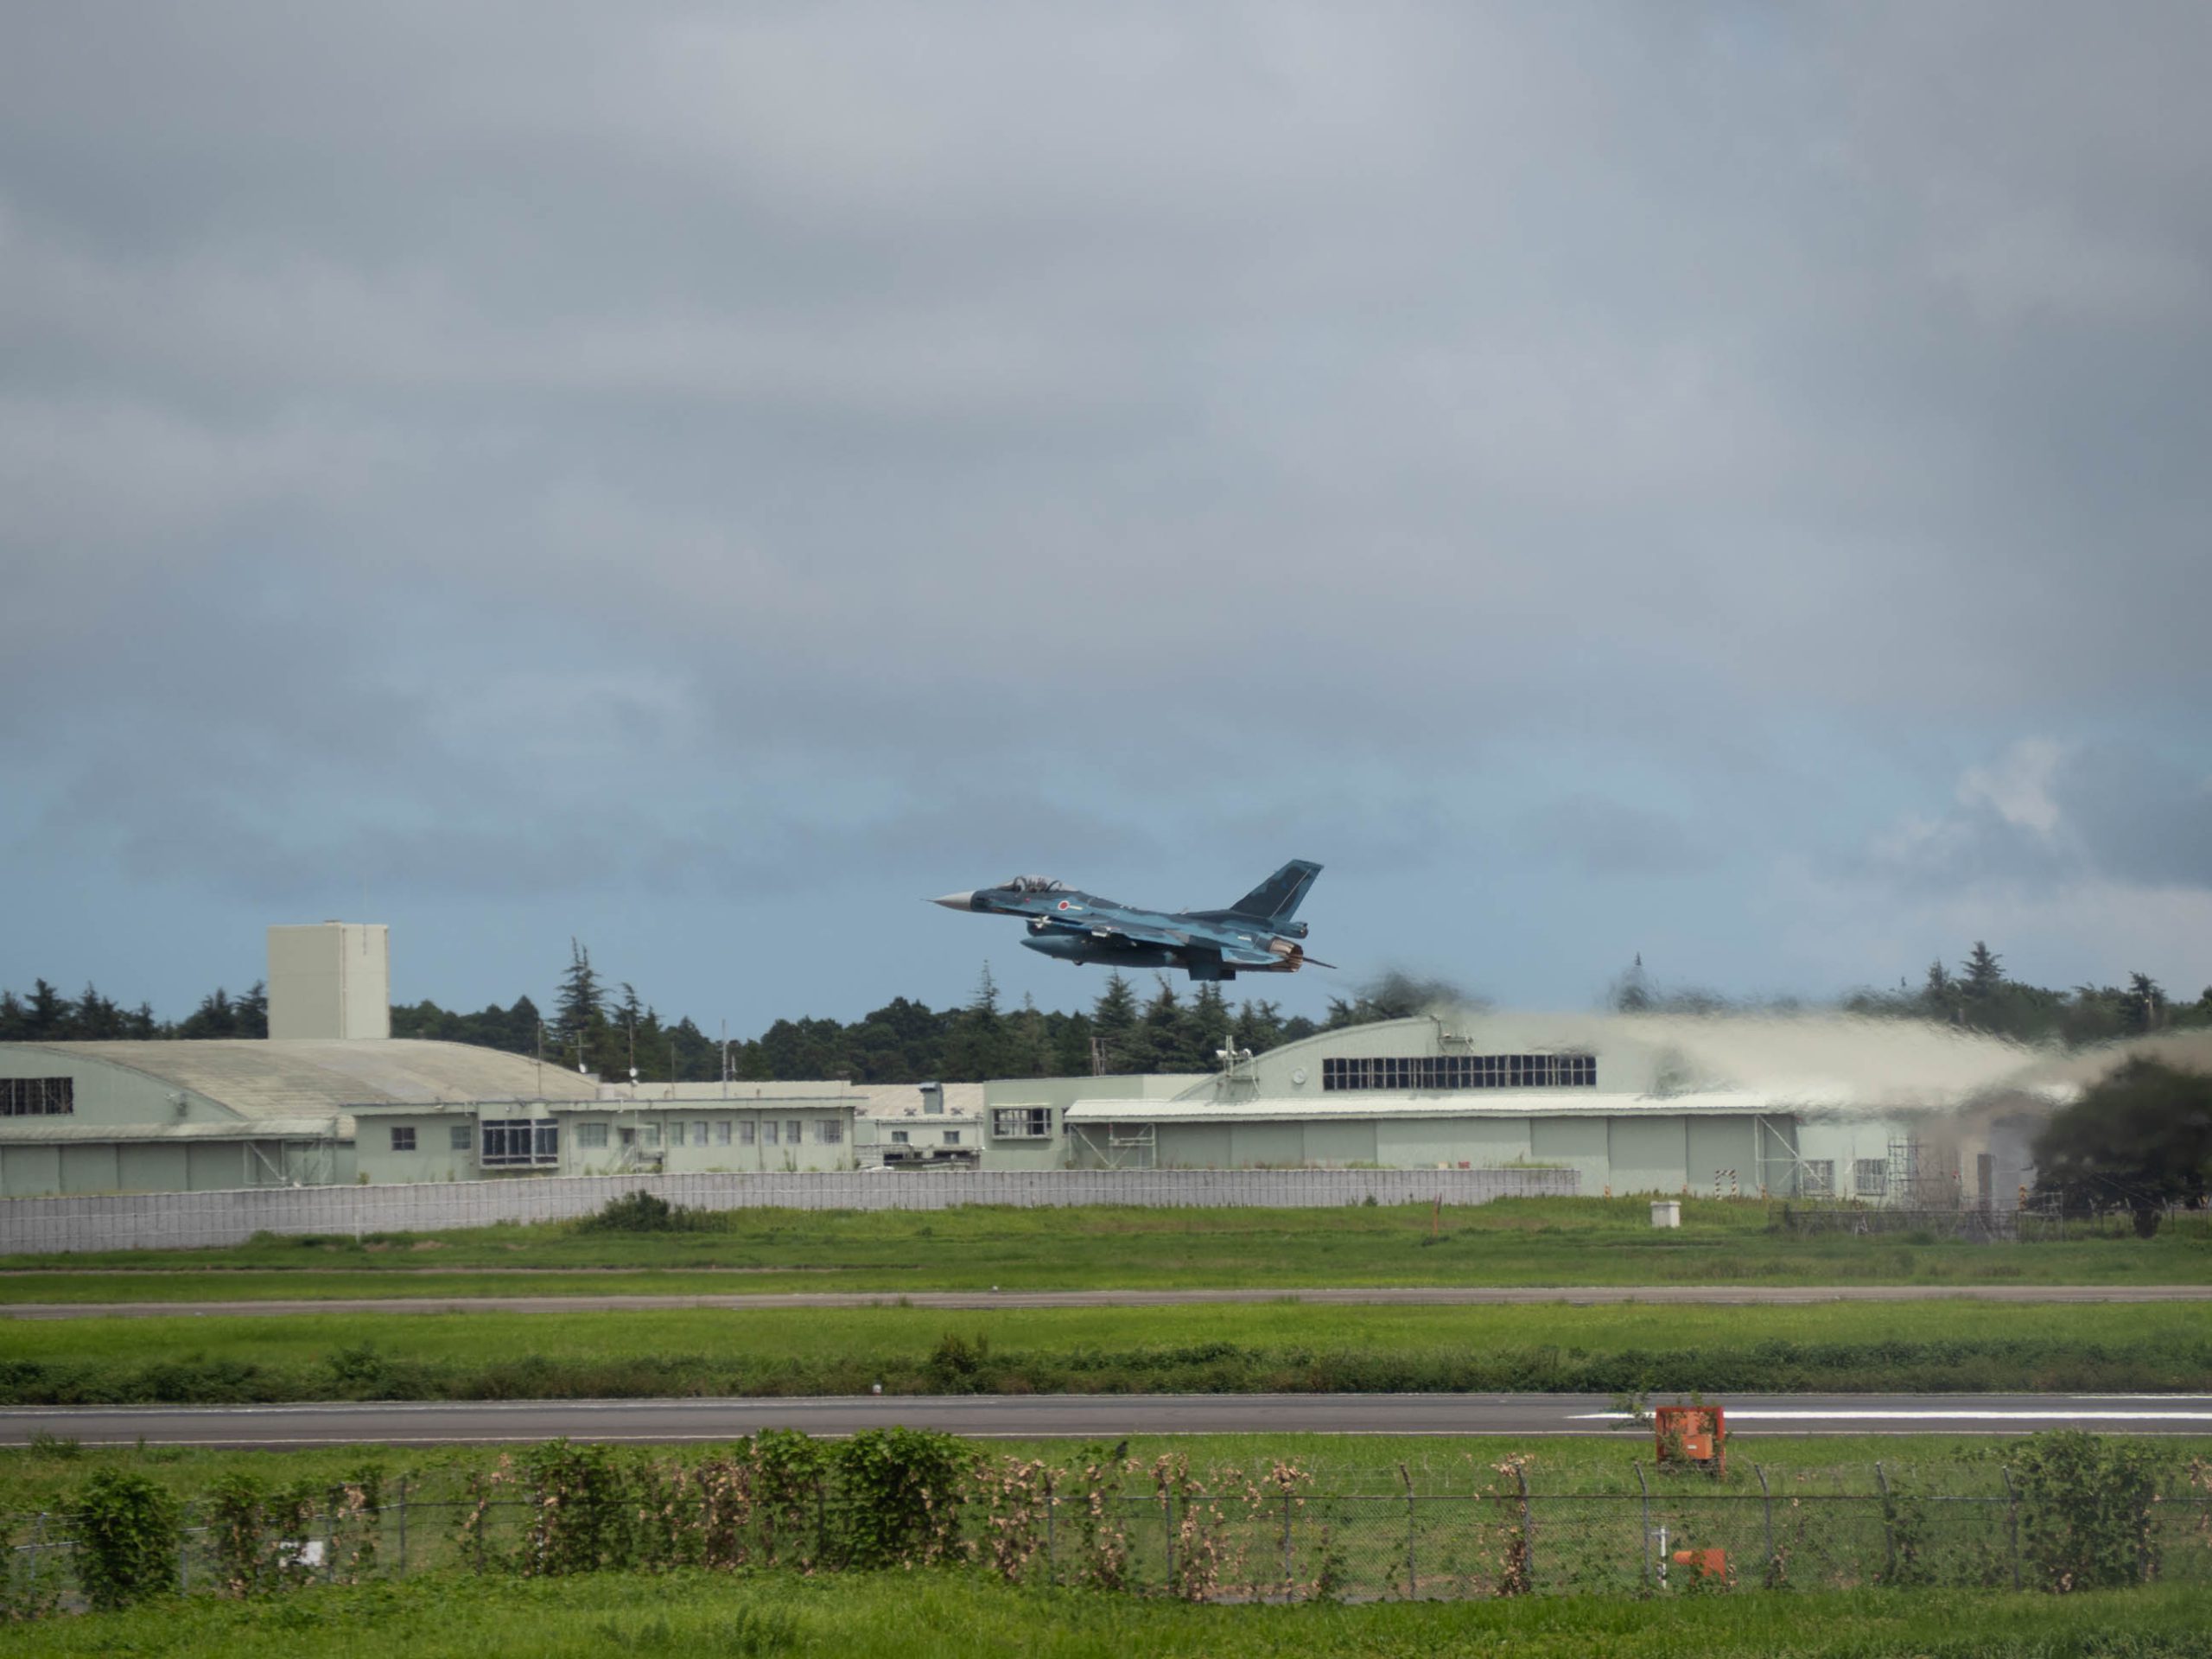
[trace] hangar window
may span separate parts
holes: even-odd
[[[605,1149],[608,1143],[608,1125],[603,1122],[586,1122],[576,1125],[577,1145],[582,1149]]]
[[[1051,1109],[1046,1106],[994,1108],[992,1130],[994,1139],[1047,1139],[1052,1134]]]
[[[800,1143],[803,1138],[803,1120],[787,1120],[785,1123],[785,1140],[787,1144],[797,1145]]]
[[[414,1152],[416,1148],[416,1129],[410,1126],[394,1126],[390,1128],[391,1150],[394,1152]]]
[[[558,1123],[550,1120],[486,1121],[481,1126],[482,1140],[480,1163],[486,1167],[538,1166],[558,1165]]]
[[[1834,1161],[1831,1160],[1807,1160],[1802,1162],[1802,1196],[1808,1198],[1831,1198],[1834,1196]]]
[[[843,1137],[843,1125],[840,1119],[824,1119],[818,1122],[818,1138],[822,1144],[842,1144]]]
[[[1854,1161],[1853,1188],[1855,1196],[1861,1198],[1879,1198],[1886,1195],[1888,1166],[1886,1160],[1882,1159],[1860,1159]]]
[[[692,1122],[690,1127],[690,1144],[695,1147],[703,1147],[708,1144],[709,1128],[707,1122],[702,1119]]]
[[[73,1078],[60,1077],[0,1078],[0,1117],[73,1115]]]
[[[738,1122],[738,1139],[741,1145],[753,1145],[756,1139],[756,1122],[750,1119]]]
[[[1325,1090],[1452,1090],[1498,1088],[1595,1088],[1597,1081],[1595,1056],[1585,1053],[1472,1055],[1391,1058],[1324,1058],[1321,1078]]]
[[[456,1151],[468,1151],[472,1144],[473,1133],[470,1126],[467,1124],[456,1124],[449,1126],[449,1149]]]
[[[910,1144],[911,1138],[909,1131],[902,1129],[892,1130],[890,1137],[892,1144],[905,1145]]]

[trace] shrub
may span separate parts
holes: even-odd
[[[582,1232],[652,1233],[699,1230],[707,1219],[706,1212],[671,1205],[654,1193],[640,1188],[609,1199],[598,1211],[576,1222],[576,1230]]]
[[[528,1573],[555,1575],[628,1566],[632,1552],[632,1510],[627,1481],[609,1447],[603,1445],[577,1446],[564,1439],[533,1448],[522,1461],[536,1491],[523,1567]]]
[[[988,1363],[990,1345],[988,1336],[979,1333],[972,1340],[950,1331],[943,1335],[929,1357],[927,1369],[931,1380],[949,1392],[978,1392],[982,1385],[982,1374]]]
[[[2157,1503],[2155,1453],[2145,1446],[2113,1441],[2076,1429],[2044,1433],[2019,1444],[2012,1468],[2020,1497],[2021,1551],[2049,1589],[2060,1592],[2134,1584],[2151,1575],[2158,1564],[2152,1530],[2152,1507]]]
[[[77,1574],[86,1599],[94,1609],[106,1611],[126,1606],[169,1589],[175,1582],[181,1535],[179,1507],[172,1494],[142,1475],[104,1469],[92,1476],[76,1495],[73,1530],[77,1548]]]
[[[947,1433],[894,1427],[856,1433],[836,1451],[836,1465],[841,1479],[848,1563],[859,1567],[938,1562],[953,1549],[963,1497],[976,1459],[966,1444]]]

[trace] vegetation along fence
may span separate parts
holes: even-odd
[[[1178,1455],[1141,1463],[1099,1449],[1062,1465],[990,1453],[944,1434],[890,1429],[831,1443],[780,1430],[688,1459],[557,1442],[502,1459],[492,1470],[389,1480],[370,1467],[334,1483],[278,1490],[238,1473],[184,1503],[143,1473],[102,1471],[80,1485],[65,1509],[8,1517],[4,1612],[17,1618],[175,1592],[254,1598],[316,1583],[423,1573],[546,1575],[677,1567],[787,1567],[809,1571],[953,1565],[1033,1586],[1081,1586],[1199,1600],[1446,1599],[1540,1594],[1675,1595],[1872,1586],[1964,1586],[2063,1591],[2159,1580],[2212,1583],[2212,1466],[2164,1462],[2146,1446],[2069,1432],[2007,1447],[2006,1460],[1915,1474],[1910,1490],[1874,1466],[1868,1479],[1732,1471],[1727,1482],[1637,1465],[1632,1488],[1536,1490],[1522,1459],[1458,1470],[1459,1491],[1433,1491],[1434,1471],[1316,1488],[1310,1473],[1288,1461],[1197,1471]]]

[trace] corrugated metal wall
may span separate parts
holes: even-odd
[[[673,1203],[703,1208],[785,1207],[801,1210],[933,1210],[972,1204],[1032,1207],[1108,1205],[1188,1207],[1320,1208],[1364,1202],[1476,1204],[1505,1197],[1575,1196],[1580,1189],[1576,1172],[1561,1170],[1188,1170],[666,1175],[473,1182],[416,1186],[378,1185],[26,1199],[0,1202],[0,1253],[220,1246],[241,1242],[259,1230],[289,1234],[419,1230],[581,1217],[624,1192],[647,1190]]]

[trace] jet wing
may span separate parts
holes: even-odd
[[[1096,939],[1175,949],[1183,948],[1190,943],[1190,933],[1164,927],[1131,921],[1116,920],[1074,925]]]

